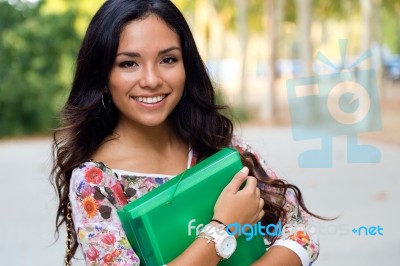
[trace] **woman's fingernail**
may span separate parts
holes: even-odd
[[[249,167],[244,166],[246,167],[243,167],[240,171],[240,172],[245,173],[247,173],[249,169],[247,168]]]

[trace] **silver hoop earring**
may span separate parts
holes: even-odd
[[[111,97],[109,93],[103,93],[101,99],[103,108],[106,110],[111,106]],[[106,100],[103,98],[107,98]],[[107,106],[106,104],[105,102],[107,102]]]

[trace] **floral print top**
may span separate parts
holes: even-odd
[[[112,170],[101,163],[90,161],[80,164],[72,173],[70,188],[70,199],[72,210],[72,216],[78,240],[82,249],[87,265],[140,265],[140,261],[128,241],[117,214],[116,210],[126,204],[134,200],[170,180],[173,176],[153,174],[141,174],[118,170]],[[300,258],[304,266],[310,265],[317,259],[319,252],[319,242],[315,233],[309,235],[307,227],[311,222],[311,217],[300,208],[292,190],[287,191],[285,208],[287,212],[286,222],[282,234],[273,245],[285,246],[295,252]],[[232,142],[232,146],[240,152],[249,151],[254,154],[271,178],[278,178],[276,174],[252,148],[239,138],[235,137]],[[196,165],[196,151],[191,151],[189,156],[188,167]]]

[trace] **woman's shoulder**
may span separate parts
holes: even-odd
[[[87,195],[93,195],[95,199],[99,200],[108,199],[115,207],[119,208],[126,204],[127,200],[120,182],[117,175],[108,167],[103,163],[92,161],[87,161],[77,166],[73,171],[71,176],[70,191],[70,195],[78,195],[82,200]]]
[[[103,163],[91,160],[89,160],[80,164],[73,169],[71,177],[71,182],[79,182],[84,181],[87,183],[94,185],[110,185],[110,183],[115,183],[118,177],[112,170]]]

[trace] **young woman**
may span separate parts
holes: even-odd
[[[264,224],[308,224],[312,215],[304,205],[300,191],[295,187],[277,178],[275,174],[251,148],[233,134],[233,123],[218,111],[225,107],[216,105],[213,87],[195,44],[192,34],[182,14],[169,0],[107,0],[92,19],[78,55],[76,72],[71,92],[62,113],[62,126],[54,133],[54,151],[55,157],[52,175],[59,197],[56,225],[58,231],[63,222],[67,223],[70,247],[66,257],[67,265],[80,244],[88,265],[139,265],[139,259],[127,240],[117,215],[116,209],[134,200],[200,161],[225,147],[233,147],[240,151],[245,166],[232,180],[221,193],[215,205],[213,217],[224,223],[253,224],[260,220]],[[298,228],[293,234],[267,239],[272,243],[266,253],[253,265],[309,265],[318,257],[319,247],[318,240]],[[217,265],[221,258],[214,245],[210,245],[206,238],[197,238],[188,248],[167,265]],[[245,188],[238,189],[246,181]]]

